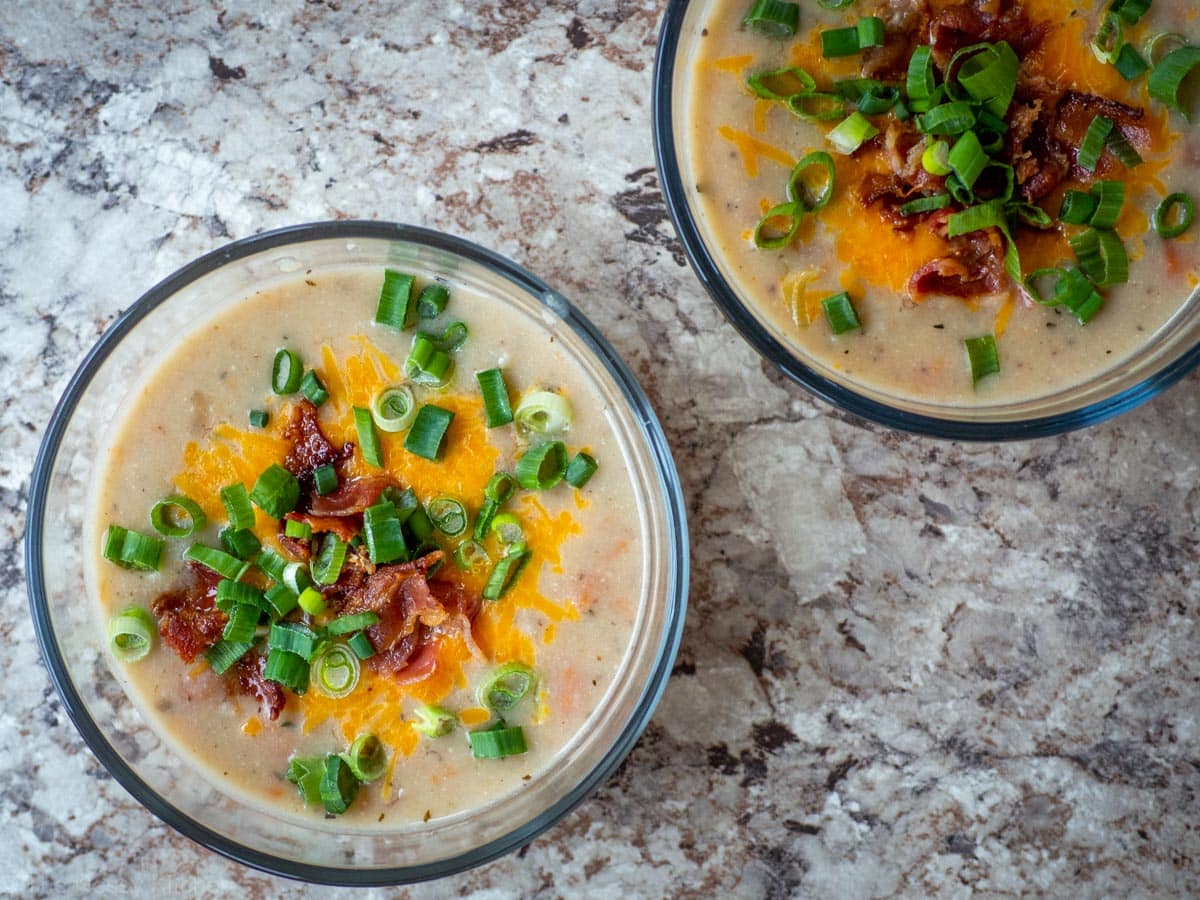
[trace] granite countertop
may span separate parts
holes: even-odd
[[[0,593],[4,703],[0,713],[0,841],[6,849],[0,894],[15,896],[274,896],[306,888],[241,867],[188,841],[145,811],[97,765],[63,711],[40,661],[28,612],[20,543],[32,461],[53,405],[82,356],[123,307],[179,265],[232,239],[296,222],[345,217],[405,220],[479,241],[531,268],[581,306],[637,372],[664,422],[689,500],[694,577],[682,650],[659,710],[627,762],[583,805],[517,855],[412,892],[411,896],[766,897],[1002,896],[1143,897],[1200,893],[1200,735],[1195,583],[1200,566],[1200,378],[1196,375],[1118,421],[1052,440],[973,447],[912,437],[849,421],[766,367],[724,321],[686,265],[664,209],[651,149],[649,92],[661,2],[373,4],[334,0],[16,3],[0,5]]]

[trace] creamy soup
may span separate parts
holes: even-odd
[[[108,619],[133,606],[152,612],[155,635],[147,656],[113,665],[148,719],[222,789],[281,812],[320,821],[328,809],[314,779],[307,799],[287,775],[303,780],[305,766],[324,765],[366,734],[378,738],[381,749],[364,760],[366,781],[333,762],[353,800],[338,821],[385,827],[447,816],[519,790],[546,769],[603,699],[626,653],[645,586],[642,520],[622,447],[597,385],[536,318],[451,281],[446,311],[405,330],[374,323],[385,273],[377,269],[319,273],[255,293],[179,340],[135,393],[111,444],[94,501],[93,543],[101,552],[111,525],[164,541],[157,572],[124,568],[98,552],[90,572],[96,598]],[[387,432],[404,403],[368,412],[383,388],[408,384],[415,407],[433,406],[454,414],[440,441],[422,456],[410,446],[416,425]],[[521,459],[556,441],[536,479],[568,478],[543,489],[521,485],[494,512],[493,527],[475,532],[494,473],[522,474]],[[273,680],[274,624],[281,621],[322,640],[304,662],[301,684]],[[148,519],[157,500],[182,495],[200,507],[207,523],[185,537],[158,536]],[[251,622],[252,646],[221,675],[213,641],[229,650],[224,630],[245,597],[268,601]],[[279,348],[291,350],[329,396],[314,410],[273,366]],[[220,537],[234,517],[220,490],[242,484],[253,499],[249,529],[262,551]],[[476,372],[499,369],[518,422],[491,426]],[[383,539],[409,488],[436,527],[396,524],[406,555]],[[193,544],[257,562],[222,576],[193,561]],[[439,380],[436,359],[404,371],[418,330],[453,361]],[[298,500],[272,498],[256,486],[268,469],[297,479]],[[478,758],[497,749],[497,742],[475,747],[472,735],[502,721],[509,732],[500,758]],[[517,669],[489,699],[479,689],[502,665]],[[316,665],[332,647],[344,658],[317,683]],[[353,690],[337,698],[359,652],[366,649]],[[187,516],[176,506],[164,520],[168,528],[189,528]],[[496,569],[525,547],[506,585]],[[470,330],[464,345],[451,349],[459,320]],[[333,584],[300,590],[314,575]],[[337,552],[345,553],[340,572],[330,569]],[[240,595],[225,581],[247,586],[252,594]],[[417,275],[413,295],[432,281]],[[587,479],[586,456],[599,465]],[[287,539],[287,517],[299,538]],[[382,459],[373,460],[372,433]]]
[[[1058,392],[1123,364],[1175,315],[1197,288],[1200,226],[1168,241],[1152,228],[1153,214],[1166,194],[1196,193],[1200,136],[1181,115],[1148,96],[1145,75],[1129,81],[1087,49],[1109,5],[1044,0],[980,3],[856,3],[839,12],[803,3],[795,36],[773,38],[741,23],[752,4],[745,0],[715,0],[708,4],[687,70],[691,88],[684,102],[683,173],[705,242],[728,280],[769,330],[822,373],[906,400],[954,406],[1012,403]],[[1095,229],[1059,221],[1067,191],[1091,195],[1099,181],[1121,182],[1125,195],[1114,230],[1128,257],[1128,280],[1095,288],[1100,307],[1083,326],[1065,305],[1038,305],[1005,268],[1008,240],[996,227],[949,239],[946,226],[954,213],[999,198],[1019,255],[1020,274],[1077,265],[1070,238]],[[949,53],[978,41],[1017,48],[1019,77],[1001,121],[980,119],[985,106],[958,89],[985,149],[981,159],[995,163],[961,196],[947,189],[961,171],[924,152],[940,141],[955,150],[965,126],[941,128],[909,110],[908,70],[915,48],[932,44],[930,76],[943,91]],[[796,224],[788,215],[765,219],[768,210],[785,203],[792,166],[812,152],[827,152],[835,170],[832,193],[825,207],[800,216],[795,236],[780,250],[758,246]],[[1124,24],[1123,38],[1141,52],[1148,36],[1179,31],[1200,42],[1200,25],[1190,4],[1157,0],[1136,25]],[[1075,157],[1083,136],[1101,112],[1144,160],[1128,167],[1106,146],[1092,172]],[[883,100],[898,96],[903,106],[862,116],[866,134],[840,128],[856,107],[845,95],[851,78],[874,77]],[[822,32],[849,27],[873,14],[881,23],[880,46],[826,58]],[[1000,372],[973,371],[964,342],[978,337],[994,341]],[[822,301],[845,291],[859,325],[836,335]],[[796,72],[764,82],[778,97],[758,96],[747,83],[756,76],[793,66],[813,77],[809,87]],[[804,202],[811,208],[826,180],[821,164],[804,171]],[[1061,280],[1056,275],[1035,282],[1044,300],[1053,301]],[[1034,228],[1018,216],[1018,201],[1029,216],[1045,215],[1044,229]],[[922,199],[941,209],[900,211],[907,202]],[[1005,164],[1015,181],[1005,204]],[[970,180],[971,161],[957,157],[964,179]],[[926,111],[952,99],[934,95]],[[828,120],[810,118],[821,109],[833,109]],[[1157,57],[1179,44],[1157,47]]]

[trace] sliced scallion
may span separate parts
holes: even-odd
[[[317,584],[326,586],[335,584],[340,576],[347,554],[347,544],[336,533],[330,532],[325,534],[316,557],[312,560],[311,569],[312,577]]]
[[[325,626],[325,634],[332,636],[340,636],[371,627],[379,622],[379,617],[376,613],[368,611],[349,615],[344,615],[334,619]]]
[[[247,568],[248,563],[228,553],[199,543],[192,543],[184,553],[184,558],[204,566],[228,579],[237,581]]]
[[[854,330],[861,330],[862,326],[847,291],[822,299],[822,307],[833,334],[838,335]]]
[[[514,419],[519,429],[527,434],[538,435],[555,435],[564,433],[569,430],[573,421],[573,412],[570,402],[562,395],[551,391],[539,390],[530,392],[522,397],[514,413]]]
[[[462,571],[469,572],[482,572],[490,562],[490,558],[482,544],[473,539],[468,539],[457,546],[453,554],[455,562]]]
[[[1072,190],[1068,190],[1064,195],[1059,215],[1060,221],[1070,224],[1085,225],[1089,223],[1096,210],[1098,199],[1093,193]]]
[[[1090,123],[1078,152],[1077,160],[1080,168],[1090,173],[1095,171],[1110,134],[1115,126],[1113,120],[1101,115],[1096,115]]]
[[[863,143],[878,135],[879,131],[861,112],[855,111],[826,135],[828,141],[841,153],[845,155],[851,155],[861,147]]]
[[[434,282],[426,285],[421,291],[417,299],[417,312],[419,317],[425,319],[434,319],[444,311],[448,303],[450,296],[448,288],[443,284]]]
[[[968,338],[964,342],[971,370],[973,384],[977,385],[980,380],[986,376],[1000,373],[1000,366],[998,353],[994,336],[989,334],[978,337]]]
[[[234,643],[221,639],[205,651],[205,657],[211,669],[218,675],[223,674],[248,652],[254,645],[248,642],[240,643]]]
[[[363,533],[371,561],[378,565],[408,558],[408,548],[404,538],[402,525],[393,503],[385,501],[367,508],[364,512],[364,524]]]
[[[315,406],[320,406],[329,399],[329,393],[318,375],[313,370],[309,370],[303,376],[300,387],[300,392]]]
[[[273,464],[260,474],[249,494],[250,500],[267,514],[277,519],[282,518],[294,509],[299,500],[300,486],[295,476],[279,464]]]
[[[265,428],[269,422],[270,417],[267,411],[260,409],[251,409],[248,415],[249,422],[252,427],[259,428]]]
[[[589,454],[580,450],[570,461],[564,475],[564,480],[573,487],[579,489],[583,488],[598,469],[598,462]]]
[[[1119,74],[1127,81],[1132,81],[1149,71],[1150,65],[1146,60],[1132,45],[1127,43],[1121,47],[1114,64]]]
[[[416,414],[416,406],[412,390],[406,385],[398,385],[385,388],[378,392],[372,400],[370,411],[376,427],[381,431],[388,433],[399,433],[410,426]]]
[[[371,658],[375,654],[375,649],[366,633],[361,631],[351,636],[347,641],[347,645],[358,659],[363,660]]]
[[[387,269],[385,272],[375,318],[375,322],[400,330],[407,329],[415,323],[416,311],[412,298],[414,276]]]
[[[531,556],[530,552],[523,542],[511,546],[503,557],[495,565],[481,593],[484,599],[494,601],[500,599],[512,587]]]
[[[511,661],[500,666],[481,682],[477,690],[477,697],[480,704],[498,713],[504,713],[512,709],[533,692],[537,682],[537,675],[533,669],[518,661]]]
[[[476,758],[482,759],[491,758],[502,758],[527,752],[527,747],[522,728],[518,726],[508,726],[502,721],[485,729],[468,732],[472,755]]]
[[[153,527],[161,534],[168,537],[185,537],[204,527],[207,520],[203,511],[195,501],[183,495],[172,495],[157,501],[151,509],[150,517]]]
[[[1184,83],[1200,64],[1200,47],[1186,46],[1172,51],[1157,64],[1149,76],[1148,87],[1150,95],[1170,108],[1179,112],[1191,122],[1191,111],[1183,108],[1180,96]]]
[[[357,737],[350,747],[344,758],[354,775],[360,782],[367,783],[377,780],[386,772],[387,758],[386,749],[378,737],[372,734],[365,734]]]
[[[1094,228],[1109,229],[1115,227],[1121,212],[1125,196],[1125,185],[1122,181],[1110,180],[1099,180],[1092,186],[1092,193],[1096,199],[1096,207],[1088,221]]]
[[[935,135],[957,135],[971,129],[977,121],[977,116],[971,104],[966,101],[952,101],[932,107],[928,112],[918,116],[916,120],[919,130],[925,133]]]
[[[431,404],[426,404],[421,406],[405,439],[405,447],[409,452],[426,459],[436,461],[440,456],[446,433],[454,416],[453,411]]]
[[[314,491],[321,496],[328,495],[338,488],[339,480],[336,468],[331,464],[324,464],[313,470]]]
[[[292,652],[280,649],[271,649],[268,653],[266,664],[263,673],[263,677],[268,680],[274,681],[288,688],[297,694],[305,693],[308,685],[309,669],[308,663],[300,656]]]
[[[514,418],[507,387],[502,370],[498,368],[477,372],[476,377],[484,402],[487,428],[493,428],[511,423]]]
[[[319,590],[312,586],[304,588],[299,594],[298,599],[298,604],[303,611],[311,616],[317,616],[325,610],[326,604],[323,596]]]
[[[861,49],[859,32],[858,28],[851,26],[849,27],[836,28],[821,30],[820,35],[823,57],[827,59],[849,56],[859,53]]]
[[[567,464],[566,446],[560,441],[547,441],[527,450],[518,461],[516,468],[516,479],[521,486],[530,490],[547,490],[557,485],[564,477]]]
[[[108,525],[102,540],[102,551],[104,558],[124,568],[145,571],[157,571],[165,544],[163,540],[115,525]]]
[[[238,581],[232,578],[223,578],[217,585],[215,593],[214,602],[217,608],[227,613],[231,612],[238,605],[256,607],[261,611],[266,605],[264,592],[253,585]]]
[[[312,527],[306,521],[289,518],[285,520],[285,536],[292,539],[301,540],[309,540],[312,536]]]
[[[287,616],[298,604],[298,596],[282,584],[275,584],[265,591],[265,599],[270,606],[275,618],[281,618]]]
[[[248,492],[243,484],[239,482],[220,489],[220,496],[228,517],[229,526],[234,530],[251,529],[255,526],[255,516]]]
[[[360,783],[349,766],[342,757],[336,754],[330,754],[325,759],[325,769],[320,785],[320,794],[322,803],[327,813],[337,815],[344,814],[355,798]]]
[[[314,684],[321,693],[336,699],[345,697],[352,693],[359,683],[361,671],[359,660],[347,646],[340,644],[330,644],[313,659],[310,666],[310,683]]]
[[[227,641],[233,643],[247,643],[253,641],[257,624],[262,611],[256,604],[235,604],[229,612],[222,636]]]
[[[463,534],[467,530],[468,520],[466,510],[461,502],[453,498],[444,496],[431,499],[426,507],[426,511],[433,524],[438,530],[451,537]]]
[[[262,550],[261,543],[253,531],[246,529],[237,529],[225,528],[220,531],[219,536],[222,548],[228,553],[244,561],[254,561]]]
[[[272,391],[278,395],[288,395],[296,393],[300,387],[304,372],[300,355],[286,348],[282,348],[277,351],[273,361],[272,374]]]
[[[742,21],[743,25],[749,27],[762,34],[773,37],[790,37],[795,35],[799,20],[799,4],[782,0],[756,0]]]
[[[382,445],[376,432],[371,410],[361,407],[353,407],[353,414],[359,445],[364,459],[368,464],[377,468],[383,468],[384,464]]]
[[[157,629],[155,622],[147,610],[138,606],[130,606],[111,618],[108,625],[108,637],[110,649],[116,659],[123,663],[131,663],[140,660],[149,654],[153,647]]]
[[[789,246],[797,234],[805,213],[802,204],[792,201],[774,206],[768,210],[757,223],[753,232],[753,241],[756,247],[765,250],[779,250]]]
[[[309,804],[315,804],[321,801],[320,785],[324,775],[324,759],[319,758],[294,758],[289,761],[289,765],[286,775],[287,780],[295,784],[304,803]]]
[[[815,80],[805,70],[795,67],[788,67],[753,74],[747,78],[747,87],[757,96],[764,99],[783,101],[798,94],[808,94],[814,92],[816,88]]]
[[[413,724],[414,729],[429,738],[438,738],[450,734],[455,728],[457,724],[457,719],[454,714],[440,706],[429,704],[420,704],[413,710],[417,720]]]
[[[958,139],[950,150],[948,158],[949,165],[968,189],[973,189],[978,177],[988,165],[989,159],[974,131],[966,131]]]
[[[1171,239],[1179,237],[1191,227],[1195,218],[1195,206],[1190,196],[1182,192],[1175,192],[1164,198],[1155,210],[1153,221],[1155,230],[1162,238]]]
[[[807,153],[793,168],[787,184],[787,196],[790,201],[801,204],[806,211],[815,213],[824,208],[830,201],[835,184],[835,165],[831,156],[823,150]],[[805,180],[803,175],[810,169],[821,169],[825,175],[819,190],[815,193]]]

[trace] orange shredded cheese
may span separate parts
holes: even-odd
[[[732,73],[740,78],[745,69],[754,62],[754,55],[747,54],[721,58],[713,61],[712,66],[718,71]]]
[[[485,723],[491,719],[491,711],[483,707],[470,707],[463,710],[459,713],[459,720],[464,726],[471,727]]]
[[[261,720],[256,716],[251,716],[242,726],[242,732],[249,736],[256,736],[261,733],[263,726]]]
[[[742,156],[744,168],[748,177],[753,178],[757,177],[759,169],[759,159],[764,158],[788,168],[795,167],[796,159],[786,152],[770,144],[743,131],[724,125],[717,130],[720,136],[734,145]]]

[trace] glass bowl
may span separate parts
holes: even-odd
[[[469,242],[415,227],[383,223],[345,221],[299,225],[240,240],[193,262],[148,291],[114,323],[80,365],[51,419],[33,471],[26,542],[27,575],[32,613],[44,659],[65,708],[88,745],[117,781],[154,814],[200,844],[243,863],[279,875],[321,883],[362,885],[407,883],[442,876],[487,862],[527,843],[570,811],[624,759],[647,724],[671,671],[683,626],[688,576],[688,541],[680,486],[665,437],[646,398],[630,372],[595,328],[559,294],[517,265]],[[628,450],[626,463],[639,498],[645,531],[643,595],[627,650],[608,695],[550,765],[520,791],[494,803],[419,825],[376,831],[361,827],[348,833],[319,831],[240,800],[197,776],[192,763],[146,723],[113,674],[98,602],[87,602],[82,545],[89,483],[96,475],[104,439],[139,369],[199,317],[297,272],[406,264],[434,274],[445,274],[537,318],[570,349],[609,406],[614,431]]]
[[[666,10],[659,39],[653,85],[653,122],[655,153],[666,205],[693,270],[732,326],[767,360],[820,398],[852,414],[892,428],[942,438],[986,441],[1030,438],[1054,434],[1098,423],[1147,401],[1183,377],[1200,362],[1200,287],[1139,351],[1116,366],[1075,387],[1023,402],[971,407],[961,407],[903,399],[846,379],[808,357],[740,292],[707,234],[689,185],[695,182],[679,136],[685,134],[687,74],[704,22],[708,0],[673,0]]]

